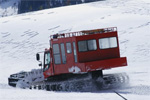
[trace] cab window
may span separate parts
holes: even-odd
[[[89,40],[87,41],[88,45],[88,50],[96,50],[97,48],[96,40]]]
[[[50,66],[50,53],[48,51],[46,54],[45,52],[44,59],[44,71],[46,71]]]
[[[78,43],[78,48],[79,52],[80,52],[90,51],[97,50],[97,44],[95,39],[91,39],[93,40],[80,41]]]
[[[88,50],[87,48],[87,44],[86,41],[79,41],[78,44],[79,52],[84,52]]]
[[[61,46],[61,50],[62,62],[64,65],[66,62],[66,57],[65,50],[64,43],[61,43],[60,46]]]
[[[59,44],[53,44],[53,50],[54,60],[55,64],[61,64],[60,51]]]
[[[77,62],[77,58],[76,45],[74,41],[73,43],[73,47],[74,57],[74,61]]]
[[[72,53],[71,43],[66,43],[67,54],[68,53]]]

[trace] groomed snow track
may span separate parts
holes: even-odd
[[[31,72],[22,72],[10,75],[10,77],[8,79],[8,83],[10,86],[23,88],[36,89],[40,90],[55,91],[66,91],[81,92],[92,91],[103,90],[115,88],[123,87],[129,83],[129,78],[127,74],[125,73],[121,73],[111,74],[103,75],[103,77],[98,77],[93,79],[91,74],[88,74],[84,75],[80,78],[74,78],[66,80],[62,80],[60,81],[56,80],[50,81],[52,80],[44,80],[44,75],[43,77],[42,70],[40,69],[36,70],[32,70]]]

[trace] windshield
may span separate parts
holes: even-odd
[[[50,66],[50,52],[46,52],[48,53],[45,53],[44,58],[44,71],[46,71]]]

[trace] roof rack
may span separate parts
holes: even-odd
[[[55,34],[50,36],[50,39],[65,38],[79,36],[88,35],[92,34],[96,34],[107,33],[117,31],[117,27],[110,27],[108,28],[96,29],[90,30],[86,30],[75,32],[66,33],[60,34]]]

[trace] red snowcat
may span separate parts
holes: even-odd
[[[40,62],[39,66],[43,66],[42,69],[33,70],[30,72],[21,72],[14,74],[10,75],[9,79],[8,77],[10,87],[11,86],[25,88],[34,88],[50,90],[55,91],[87,91],[93,89],[104,88],[117,87],[127,82],[128,78],[127,75],[126,75],[122,73],[118,73],[103,75],[103,70],[119,67],[127,66],[127,62],[126,57],[120,57],[119,44],[117,32],[117,28],[115,27],[111,27],[109,28],[97,29],[74,32],[62,34],[58,34],[52,35],[50,37],[50,47],[49,49],[45,49],[44,54],[44,58],[43,65],[40,59],[40,53],[36,53],[36,59]]]

